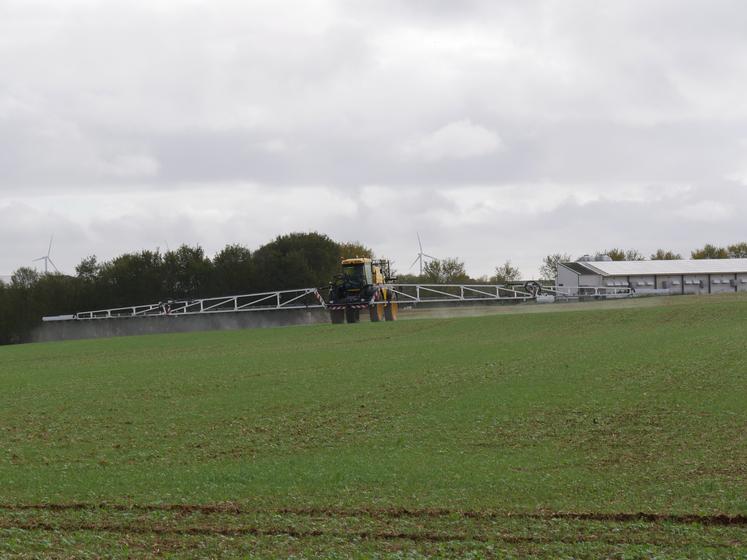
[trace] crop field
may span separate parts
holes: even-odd
[[[747,558],[747,297],[661,298],[639,306],[597,306],[554,312],[415,319],[396,322],[178,334],[0,347],[0,558],[178,557],[413,558],[431,557],[510,558]]]

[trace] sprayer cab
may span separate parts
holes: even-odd
[[[396,295],[389,284],[394,280],[391,276],[389,262],[382,260],[374,260],[367,258],[344,259],[341,263],[341,271],[330,284],[329,305],[332,323],[354,323],[359,321],[360,309],[369,309],[371,321],[390,320],[395,320],[397,313]]]

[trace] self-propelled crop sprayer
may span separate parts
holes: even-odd
[[[327,306],[329,310],[332,323],[337,324],[345,322],[354,323],[359,322],[361,310],[368,310],[371,322],[377,322],[382,320],[391,321],[396,320],[398,311],[398,303],[395,289],[392,283],[395,279],[391,277],[389,262],[384,260],[373,260],[369,258],[353,258],[343,260],[341,264],[341,273],[336,276],[330,285],[329,296]]]
[[[584,287],[585,293],[569,293],[556,286],[542,285],[534,281],[497,284],[400,284],[392,276],[388,261],[365,258],[350,258],[342,261],[340,272],[331,281],[327,294],[322,288],[312,287],[198,299],[172,300],[107,309],[80,311],[74,314],[44,317],[43,321],[83,321],[105,319],[139,318],[157,316],[162,318],[227,313],[327,310],[332,323],[357,323],[360,319],[360,313],[367,310],[371,321],[375,322],[396,320],[400,307],[411,308],[420,305],[440,305],[540,302],[583,298],[590,299],[628,297],[632,294],[629,288]]]

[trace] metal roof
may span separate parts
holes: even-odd
[[[589,268],[585,267],[583,262],[570,262],[566,263],[562,263],[565,267],[579,274],[588,274],[592,273],[597,274],[599,273],[596,271],[590,271]]]
[[[576,269],[570,265],[581,265],[593,273],[599,274],[603,276],[627,276],[660,275],[705,274],[724,274],[747,273],[747,259],[710,259],[680,260],[622,261],[594,261],[562,264],[574,270]]]

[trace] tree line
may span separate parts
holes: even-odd
[[[445,283],[460,284],[502,284],[519,281],[521,277],[520,270],[512,265],[511,261],[507,261],[502,265],[495,268],[495,273],[491,276],[486,275],[478,277],[471,277],[466,271],[464,262],[458,258],[452,257],[441,259],[434,259],[423,264],[423,275],[405,274],[397,274],[398,283],[422,283],[441,284]]]
[[[293,233],[281,236],[253,251],[239,244],[227,245],[210,259],[201,247],[184,245],[173,251],[146,250],[125,254],[101,263],[95,255],[83,259],[75,268],[75,275],[52,273],[43,274],[29,267],[18,268],[7,285],[0,280],[0,345],[28,341],[34,328],[38,326],[42,316],[66,314],[82,311],[154,303],[171,299],[190,299],[326,285],[338,271],[341,258],[372,256],[372,250],[356,242],[339,243],[320,233]]]
[[[356,257],[373,258],[373,250],[357,242],[337,242],[325,235],[313,232],[282,235],[253,251],[239,244],[229,244],[210,259],[201,247],[184,245],[173,251],[147,250],[123,254],[108,261],[100,262],[95,255],[82,259],[75,269],[75,274],[43,273],[28,267],[18,268],[7,285],[0,280],[0,344],[27,342],[43,316],[71,314],[75,312],[122,307],[185,299],[194,299],[297,288],[310,286],[325,287],[339,271],[340,259]],[[491,277],[471,278],[466,272],[464,262],[456,257],[426,262],[421,275],[402,274],[397,281],[404,283],[504,283],[520,279],[520,271],[508,261]]]

